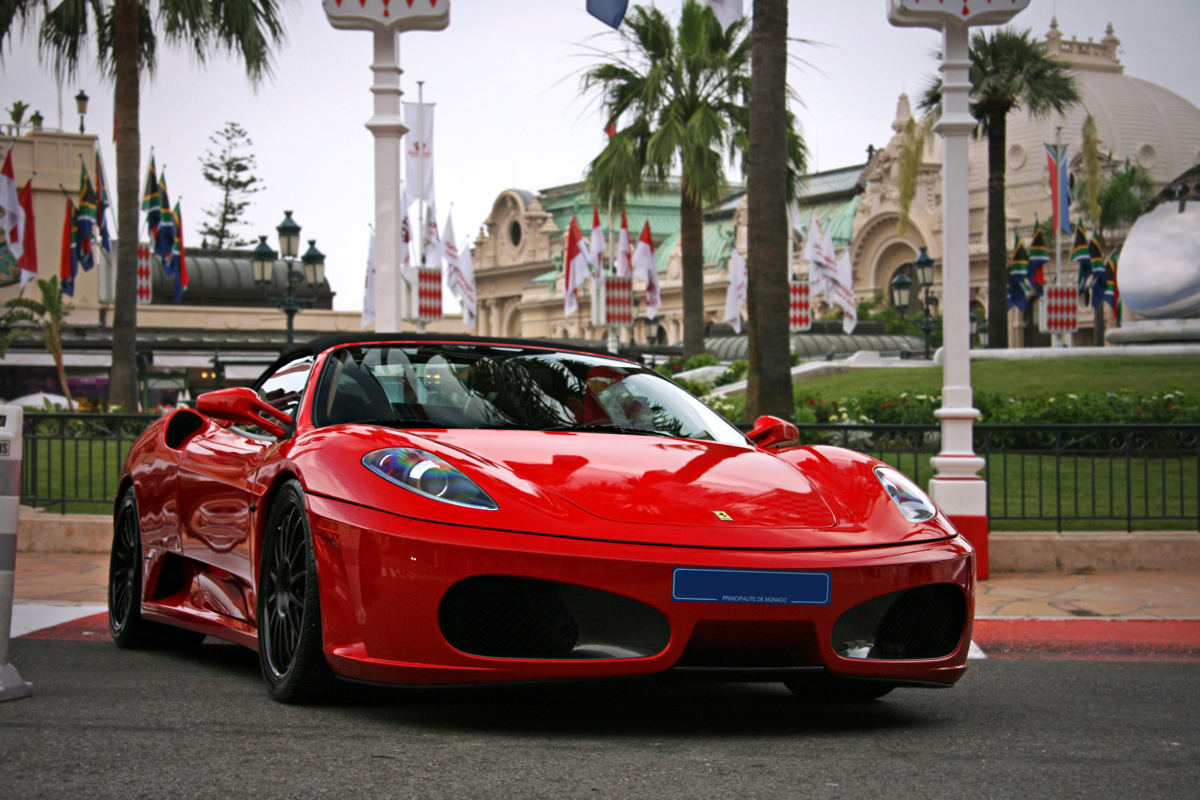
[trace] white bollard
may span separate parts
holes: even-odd
[[[33,691],[32,683],[22,681],[15,667],[8,662],[8,655],[14,592],[23,436],[23,410],[18,406],[0,405],[0,702],[30,696]]]

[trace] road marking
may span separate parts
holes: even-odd
[[[10,637],[16,638],[100,614],[107,614],[107,606],[103,604],[29,603],[18,600],[13,605]]]

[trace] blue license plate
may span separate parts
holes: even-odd
[[[673,601],[730,603],[829,605],[831,601],[831,573],[751,570],[685,568],[676,567],[673,576]]]

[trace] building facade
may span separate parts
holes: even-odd
[[[1009,245],[1019,232],[1028,246],[1036,220],[1048,221],[1051,209],[1049,172],[1044,145],[1060,137],[1068,145],[1071,173],[1082,175],[1082,126],[1090,112],[1099,131],[1102,168],[1108,175],[1128,162],[1145,168],[1160,188],[1200,160],[1200,109],[1165,88],[1125,75],[1118,53],[1120,43],[1110,26],[1101,41],[1064,39],[1054,21],[1044,39],[1044,47],[1069,65],[1082,99],[1064,114],[1034,120],[1022,107],[1012,110],[1007,124],[1006,225]],[[899,271],[909,271],[923,246],[936,261],[935,283],[929,295],[935,309],[941,298],[942,155],[940,138],[931,136],[925,150],[906,229],[900,233],[899,155],[902,131],[913,114],[909,97],[900,95],[890,138],[884,146],[869,149],[867,162],[810,176],[794,219],[793,275],[806,278],[808,265],[800,256],[802,241],[815,217],[832,233],[837,249],[851,248],[855,294],[860,301],[889,295],[889,286]],[[581,290],[580,311],[571,317],[563,316],[562,259],[567,224],[573,215],[589,237],[592,203],[582,186],[574,185],[541,191],[508,190],[500,194],[474,245],[480,312],[479,332],[490,334],[600,338],[605,334],[591,322],[590,297]],[[654,322],[641,317],[621,338],[682,340],[682,315],[677,188],[667,187],[657,194],[630,199],[627,211],[631,238],[635,241],[644,219],[652,220],[663,303]],[[736,187],[706,215],[704,236],[705,316],[711,325],[723,322],[731,244],[746,253],[746,209],[744,193]],[[987,142],[981,138],[970,145],[970,291],[972,311],[983,318],[987,302]],[[1024,313],[1013,309],[1006,320],[1011,346],[1049,345],[1049,336],[1037,328],[1037,302]],[[1076,344],[1091,344],[1092,309],[1080,307]],[[1074,285],[1076,270],[1063,252],[1062,284]],[[1124,231],[1107,231],[1109,250],[1123,242]],[[1072,203],[1071,219],[1080,219],[1082,202]],[[829,305],[819,301],[816,315],[830,311]],[[1055,275],[1053,250],[1046,281]],[[609,234],[609,217],[602,213],[602,228]]]

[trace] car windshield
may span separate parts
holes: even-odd
[[[325,364],[313,407],[313,421],[316,426],[352,423],[367,423],[409,428],[453,428],[590,431],[665,436],[742,444],[747,439],[733,426],[673,382],[644,367],[628,362],[595,355],[520,347],[442,344],[384,344],[343,347],[331,353]]]

